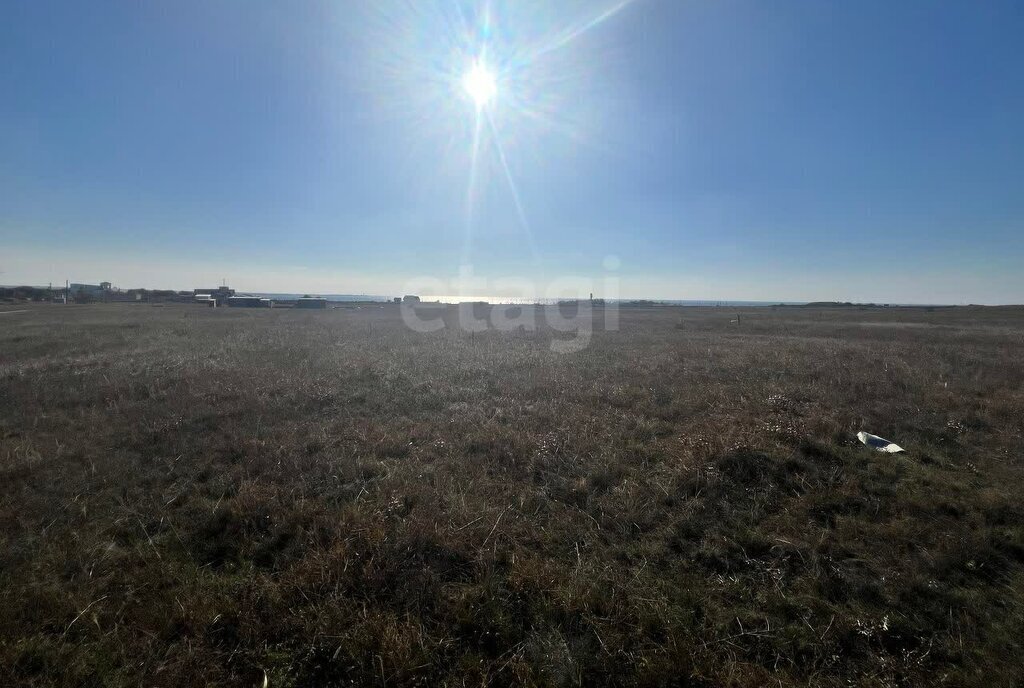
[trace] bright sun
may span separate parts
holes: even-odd
[[[472,67],[464,76],[462,80],[462,86],[466,93],[473,101],[478,108],[483,108],[497,93],[497,84],[494,75],[484,64],[477,62]]]

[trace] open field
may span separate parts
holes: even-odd
[[[622,309],[620,331],[595,331],[590,346],[575,354],[552,353],[553,332],[412,332],[393,306],[319,311],[206,309],[192,306],[35,306],[0,320],[0,666],[10,685],[192,686],[331,686],[632,685],[1011,686],[1024,681],[1024,309],[766,309],[736,310],[670,308]],[[855,443],[858,429],[880,434],[909,450],[900,456],[875,453]]]

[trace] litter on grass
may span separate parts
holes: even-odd
[[[896,444],[878,436],[861,431],[857,436],[862,443],[879,451],[893,453],[904,452],[905,450]]]

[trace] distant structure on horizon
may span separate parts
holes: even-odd
[[[105,294],[113,291],[112,286],[110,282],[102,282],[98,285],[94,285],[78,283],[70,283],[69,290],[72,294],[82,294],[96,297],[100,297]]]
[[[273,308],[273,302],[271,299],[257,296],[231,296],[226,299],[226,304],[230,307],[257,308]]]
[[[327,299],[322,297],[316,297],[307,295],[296,300],[295,304],[295,308],[312,309],[327,309]]]
[[[227,300],[235,295],[235,290],[224,285],[216,288],[198,289],[193,290],[193,297],[204,295],[215,301],[218,306],[222,306]]]
[[[64,295],[57,298],[65,303],[69,301],[77,303],[108,302],[124,302],[141,300],[140,290],[129,289],[125,290],[114,287],[110,281],[104,281],[97,285],[78,283],[67,283],[65,290],[60,290]]]

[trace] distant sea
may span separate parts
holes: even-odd
[[[767,307],[779,305],[802,305],[806,302],[766,301],[701,300],[646,299],[609,299],[605,301],[621,305],[634,304],[722,307]],[[497,305],[553,305],[559,302],[574,300],[568,297],[560,298],[521,298],[491,295],[486,296],[424,295],[420,297],[424,303],[435,302],[454,304],[476,302],[484,302]],[[332,302],[391,302],[394,297],[380,295],[352,294],[315,294]],[[255,295],[272,299],[291,300],[300,298],[306,294],[273,293],[252,293]]]
[[[391,301],[393,297],[378,295],[354,294],[329,294],[297,293],[276,293],[244,292],[246,294],[279,300],[293,300],[301,298],[308,295],[326,299],[333,302],[386,302]]]

